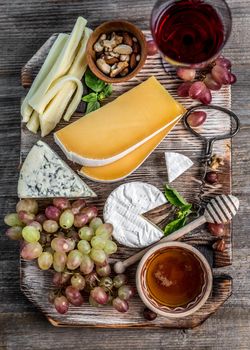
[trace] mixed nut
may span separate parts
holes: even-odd
[[[99,69],[105,74],[113,78],[118,77],[123,77],[130,73],[137,65],[141,58],[141,49],[139,44],[137,38],[126,32],[113,33],[102,34],[94,45],[93,48],[96,54],[96,64]]]

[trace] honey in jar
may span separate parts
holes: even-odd
[[[152,256],[147,263],[146,278],[147,287],[151,298],[163,305],[173,308],[183,306],[183,307],[193,300],[201,293],[204,282],[204,272],[200,262],[196,256],[189,251],[182,248],[168,248]]]

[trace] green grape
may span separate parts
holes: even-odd
[[[107,289],[111,289],[113,286],[113,282],[111,278],[109,277],[102,277],[98,284],[99,284],[99,286],[104,288],[105,290]]]
[[[90,241],[94,234],[94,232],[92,228],[87,226],[83,226],[78,232],[80,238],[84,240]]]
[[[106,260],[106,255],[104,251],[100,249],[98,249],[92,248],[90,254],[91,259],[96,263],[99,264],[103,264]]]
[[[91,249],[90,243],[88,241],[84,240],[80,240],[77,245],[78,250],[82,253],[87,255],[88,254],[90,253]]]
[[[116,275],[113,279],[113,284],[116,289],[117,287],[117,289],[126,284],[127,280],[127,278],[125,274],[120,274]]]
[[[83,254],[82,259],[82,261],[80,267],[80,271],[85,275],[89,274],[93,271],[94,265],[94,263],[92,259],[87,255]]]
[[[17,213],[9,213],[11,214],[7,214],[4,218],[4,220],[5,224],[12,227],[13,226],[23,226],[23,224],[21,220],[19,218]]]
[[[135,293],[135,289],[132,287],[128,285],[122,285],[118,290],[118,297],[123,300],[129,300]]]
[[[107,240],[105,245],[103,249],[106,254],[110,255],[116,252],[117,251],[117,247],[116,243],[110,240]]]
[[[89,226],[91,228],[95,231],[96,231],[98,227],[102,224],[103,224],[103,222],[101,218],[97,217],[95,218],[94,218],[90,221]]]
[[[25,241],[30,243],[35,242],[37,242],[40,238],[40,233],[35,227],[31,226],[25,226],[22,231],[22,235]]]
[[[59,219],[59,223],[62,228],[67,229],[71,228],[73,226],[74,220],[74,215],[70,209],[65,209],[67,210],[64,210]]]
[[[23,259],[28,260],[32,260],[38,258],[42,253],[42,246],[37,242],[32,242],[34,243],[29,243],[24,246],[21,252],[21,255]]]
[[[45,220],[43,224],[43,229],[48,233],[53,233],[57,232],[57,231],[59,228],[58,223],[54,220]]]
[[[71,279],[71,285],[75,288],[79,290],[83,290],[86,284],[85,278],[81,275],[81,274],[77,273],[73,275]]]
[[[43,252],[38,258],[38,265],[41,270],[48,270],[51,266],[53,262],[53,255],[51,253],[47,252]]]
[[[104,223],[106,224],[101,224],[97,229],[95,233],[98,237],[98,235],[102,235],[106,237],[108,239],[111,235],[113,231],[113,225],[108,223]]]
[[[62,252],[55,252],[53,256],[53,266],[54,270],[58,272],[62,272],[64,271],[67,259],[67,257],[66,253]]]
[[[98,249],[102,249],[104,248],[106,243],[106,239],[105,239],[102,237],[98,236],[94,236],[91,240],[91,244],[93,248]]]
[[[80,251],[76,250],[73,250],[69,252],[67,260],[67,268],[71,270],[75,270],[76,269],[80,266],[82,261],[83,255]]]

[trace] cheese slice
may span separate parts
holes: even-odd
[[[153,76],[146,81],[125,93],[110,103],[58,131],[54,134],[56,143],[61,147],[68,159],[85,166],[100,166],[111,163],[125,156],[162,131],[170,124],[178,120],[184,109],[179,103],[175,101],[160,83]]]
[[[80,197],[96,197],[96,195],[74,172],[47,144],[39,140],[31,149],[24,162],[21,169],[18,184],[18,198],[38,198],[67,197],[71,198]]]
[[[99,182],[112,182],[119,181],[123,179],[135,171],[149,156],[159,144],[166,136],[172,129],[177,122],[172,124],[139,147],[124,157],[110,164],[99,167],[82,167],[79,173],[84,176],[92,180]]]
[[[110,194],[105,203],[103,213],[104,221],[110,223],[114,226],[113,237],[121,244],[128,247],[137,248],[145,247],[159,240],[163,236],[163,232],[158,228],[142,217],[142,214],[167,202],[166,198],[160,190],[154,186],[150,184],[142,182],[129,182],[118,187]]]
[[[193,163],[190,158],[182,154],[174,152],[165,152],[165,158],[167,170],[168,178],[169,183],[173,181],[177,178],[187,170],[193,165]]]

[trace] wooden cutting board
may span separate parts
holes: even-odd
[[[67,315],[59,315],[47,300],[47,293],[52,289],[52,272],[41,272],[34,263],[21,260],[21,289],[25,294],[46,316],[53,325],[60,326],[73,326],[82,327],[86,326],[105,327],[152,327],[191,328],[200,324],[219,308],[231,294],[232,288],[231,276],[219,275],[217,271],[214,281],[212,294],[206,304],[193,315],[179,320],[172,320],[158,316],[153,322],[145,321],[142,314],[144,306],[137,295],[131,300],[129,312],[122,314],[109,307],[99,309],[89,306],[87,302],[81,307],[71,307]],[[143,181],[154,185],[162,190],[167,180],[164,156],[164,151],[173,151],[183,153],[194,161],[194,166],[173,182],[173,186],[191,203],[196,203],[201,174],[200,170],[200,160],[203,150],[203,144],[185,129],[180,121],[174,129],[148,158],[142,166],[124,180],[110,184],[96,183],[88,179],[84,180],[98,195],[97,199],[92,202],[101,209],[106,199],[111,191],[122,183],[134,181]],[[177,96],[176,91],[180,82],[176,76],[174,68],[167,65],[166,72],[163,67],[161,58],[158,54],[148,58],[144,67],[138,75],[128,82],[113,85],[114,91],[108,102],[145,80],[153,75],[163,84],[174,97],[186,107],[194,106],[197,102],[187,99],[182,99]],[[197,229],[185,237],[183,241],[196,246],[207,258],[213,268],[228,266],[232,263],[232,236],[231,225],[227,225],[226,232],[226,250],[222,253],[213,251],[211,247],[214,240],[204,227]],[[231,140],[224,140],[216,143],[214,147],[214,153],[221,155],[224,159],[225,163],[221,170],[220,185],[214,188],[207,187],[205,197],[207,199],[216,194],[224,193],[231,194]],[[53,34],[22,69],[21,81],[24,88],[29,88],[44,60],[57,35]],[[207,123],[210,127],[209,135],[228,132],[232,125],[226,116],[214,111]],[[29,132],[23,124],[21,130],[21,162],[23,161],[34,144],[41,138],[39,133],[35,135]],[[221,90],[213,94],[213,103],[227,108],[231,107],[231,91],[230,86],[224,86]],[[68,161],[53,140],[53,133],[42,139],[47,143],[75,170],[79,170],[79,166]],[[136,249],[121,247],[115,257],[120,259],[124,259],[135,253]],[[135,284],[135,273],[136,265],[127,271],[130,284]],[[83,107],[82,103],[71,121],[76,119],[83,115]],[[149,31],[144,31],[147,39],[151,38]],[[57,129],[67,124],[62,120]],[[159,224],[158,219],[154,223]]]

